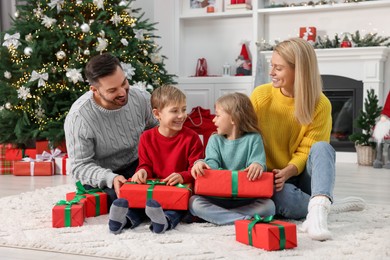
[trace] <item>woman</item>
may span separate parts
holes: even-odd
[[[257,115],[267,157],[267,167],[272,170],[275,175],[275,187],[276,191],[273,197],[276,208],[276,214],[287,218],[298,219],[306,217],[301,229],[308,233],[311,238],[317,240],[326,240],[332,238],[327,226],[327,219],[333,199],[333,192],[335,181],[335,151],[329,143],[332,123],[330,102],[322,92],[322,83],[315,52],[312,46],[304,40],[299,38],[293,38],[280,43],[275,47],[271,61],[270,75],[273,82],[258,87],[252,92],[251,99]],[[361,210],[364,206],[364,201],[358,198],[349,198],[339,204],[338,210]]]

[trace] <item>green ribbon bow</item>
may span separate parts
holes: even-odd
[[[77,196],[79,197],[76,197],[72,200],[68,201],[64,200],[61,200],[56,203],[56,205],[66,205],[64,212],[64,226],[67,227],[71,227],[71,209],[72,205],[79,203],[82,198],[82,197]]]
[[[286,243],[286,238],[284,226],[275,223],[271,223],[273,220],[273,216],[262,217],[257,214],[254,215],[254,219],[248,226],[248,235],[249,245],[253,246],[252,235],[252,231],[255,224],[260,223],[269,223],[269,224],[277,226],[279,230],[279,236],[280,238],[279,247],[282,251],[285,247]]]
[[[84,187],[79,180],[76,184],[77,189],[76,192],[76,197],[86,198],[84,197],[87,197],[83,195],[87,194],[94,195],[96,204],[95,211],[95,216],[99,216],[100,214],[100,198],[99,194],[96,193],[99,192],[103,192],[102,190],[97,188],[88,190],[84,188]]]

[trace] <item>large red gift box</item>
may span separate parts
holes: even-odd
[[[52,226],[56,228],[82,226],[84,222],[85,218],[85,208],[84,203],[79,202],[79,203],[68,201],[59,201],[52,209]]]
[[[178,210],[188,210],[188,203],[191,193],[192,184],[178,184],[174,186],[167,186],[165,182],[161,182],[158,180],[147,180],[147,184],[138,184],[134,182],[127,182],[121,186],[120,191],[119,197],[127,199],[129,203],[129,207],[134,208],[145,208],[146,203],[147,199],[153,199],[159,202],[163,209]]]
[[[101,215],[108,214],[107,201],[107,194],[103,192],[99,189],[86,190],[79,181],[76,184],[77,188],[77,192],[71,192],[66,194],[66,200],[70,201],[74,199],[75,199],[76,195],[78,199],[85,204],[86,210],[86,217],[93,217]]]
[[[18,176],[50,176],[54,174],[54,162],[52,161],[15,161],[14,164],[14,168],[13,175]]]
[[[273,173],[269,172],[263,172],[261,178],[250,182],[247,177],[247,172],[241,171],[219,170],[210,170],[204,169],[204,176],[198,176],[195,181],[195,194],[207,196],[225,197],[252,198],[271,198],[273,194]]]
[[[314,43],[316,40],[316,27],[300,27],[300,33],[299,31],[300,38],[301,38],[307,41],[312,42]]]
[[[254,220],[239,220],[235,221],[236,241],[259,248],[261,248],[269,251],[276,250],[281,250],[286,249],[293,248],[297,246],[297,242],[296,225],[288,222],[276,220],[272,220],[272,217],[261,218],[256,215]]]

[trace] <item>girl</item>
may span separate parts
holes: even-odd
[[[196,179],[200,175],[204,175],[203,169],[222,169],[236,170],[243,169],[248,172],[247,176],[249,180],[254,180],[261,177],[262,172],[266,169],[265,162],[265,153],[257,122],[257,118],[250,100],[247,96],[241,93],[233,93],[220,97],[215,103],[216,115],[213,121],[217,128],[217,133],[211,136],[206,148],[206,158],[195,163],[191,171],[192,176]],[[263,216],[274,215],[275,211],[274,203],[269,199],[247,199],[243,200],[223,199],[195,195],[190,198],[189,209],[192,215],[199,217],[209,222],[219,225],[233,224],[235,220],[251,219],[256,213]]]

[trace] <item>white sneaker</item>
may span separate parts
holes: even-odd
[[[366,202],[361,198],[357,197],[347,197],[340,200],[335,200],[333,204],[331,205],[330,210],[331,213],[336,213],[352,211],[360,211],[364,210],[366,206]]]

